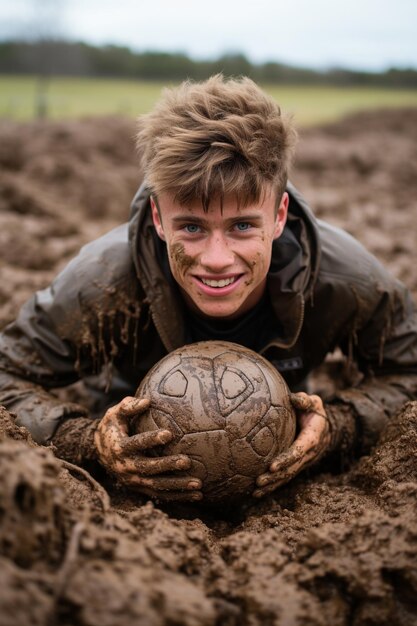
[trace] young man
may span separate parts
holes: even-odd
[[[289,451],[272,462],[269,472],[259,477],[255,497],[267,494],[325,455],[368,451],[388,419],[408,399],[417,398],[417,316],[408,291],[348,234],[315,219],[302,197],[286,182],[296,133],[275,102],[248,79],[225,81],[220,75],[200,84],[186,83],[166,93],[154,110],[139,121],[138,146],[146,179],[133,201],[130,222],[85,247],[47,289],[38,293],[22,309],[16,322],[5,329],[0,339],[0,402],[16,413],[18,423],[26,426],[39,443],[54,442],[59,454],[77,463],[95,458],[122,483],[155,498],[190,500],[201,498],[201,481],[180,474],[191,465],[187,456],[147,457],[149,449],[168,442],[173,435],[166,430],[129,436],[129,420],[146,409],[148,400],[131,397],[142,377],[163,355],[184,344],[205,339],[222,339],[240,343],[265,356],[281,371],[293,391],[301,389],[309,372],[337,347],[355,361],[364,377],[357,387],[342,391],[324,406],[321,398],[301,392],[293,396],[298,413],[299,435]],[[94,420],[81,405],[61,402],[46,390],[73,383],[81,377],[109,408]],[[104,374],[107,384],[99,388]]]

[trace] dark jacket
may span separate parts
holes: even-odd
[[[66,386],[82,378],[99,397],[103,408],[133,393],[150,367],[166,354],[185,343],[183,305],[175,284],[164,271],[161,245],[151,221],[148,189],[142,185],[134,199],[130,221],[84,247],[47,289],[38,292],[22,308],[16,321],[5,328],[0,337],[0,402],[18,415],[18,423],[27,427],[39,443],[49,442],[60,422],[69,417],[86,415],[87,411],[80,405],[63,402],[46,390]],[[288,222],[282,236],[274,242],[272,260],[267,282],[270,298],[277,320],[277,335],[259,351],[279,369],[291,387],[295,386],[337,346],[357,364],[364,377],[358,386],[339,393],[332,402],[349,406],[358,420],[358,435],[364,450],[373,444],[386,421],[406,400],[417,398],[417,315],[409,293],[403,285],[388,274],[382,265],[347,233],[315,218],[299,193],[289,184],[290,201]]]

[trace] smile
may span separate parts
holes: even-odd
[[[222,288],[232,284],[236,281],[237,277],[231,277],[233,278],[229,278],[218,280],[214,280],[210,279],[200,278],[201,282],[206,285],[210,287],[217,288]]]

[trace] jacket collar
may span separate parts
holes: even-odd
[[[282,334],[273,344],[284,348],[291,348],[297,340],[303,325],[305,301],[311,297],[318,272],[320,260],[320,250],[318,230],[316,221],[304,199],[292,185],[288,183],[287,190],[290,197],[288,221],[282,236],[274,242],[271,264],[267,283],[272,305],[283,330]],[[147,300],[155,326],[168,353],[183,345],[185,340],[185,332],[183,320],[183,304],[175,285],[170,283],[163,272],[158,254],[157,238],[151,217],[149,197],[150,192],[145,183],[139,189],[132,202],[129,226],[129,239],[137,276],[147,295]]]
[[[283,329],[282,337],[276,339],[275,345],[285,348],[291,348],[296,342],[301,331],[304,319],[305,302],[312,297],[314,286],[318,275],[320,260],[320,249],[318,227],[315,219],[308,205],[293,185],[289,183],[287,189],[290,199],[287,223],[282,235],[273,245],[272,260],[268,275],[268,287],[272,305]]]

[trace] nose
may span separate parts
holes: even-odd
[[[226,237],[222,233],[217,233],[211,235],[206,241],[203,251],[200,258],[201,265],[209,271],[216,273],[224,272],[228,268],[232,266],[234,262],[234,254],[230,248]]]

